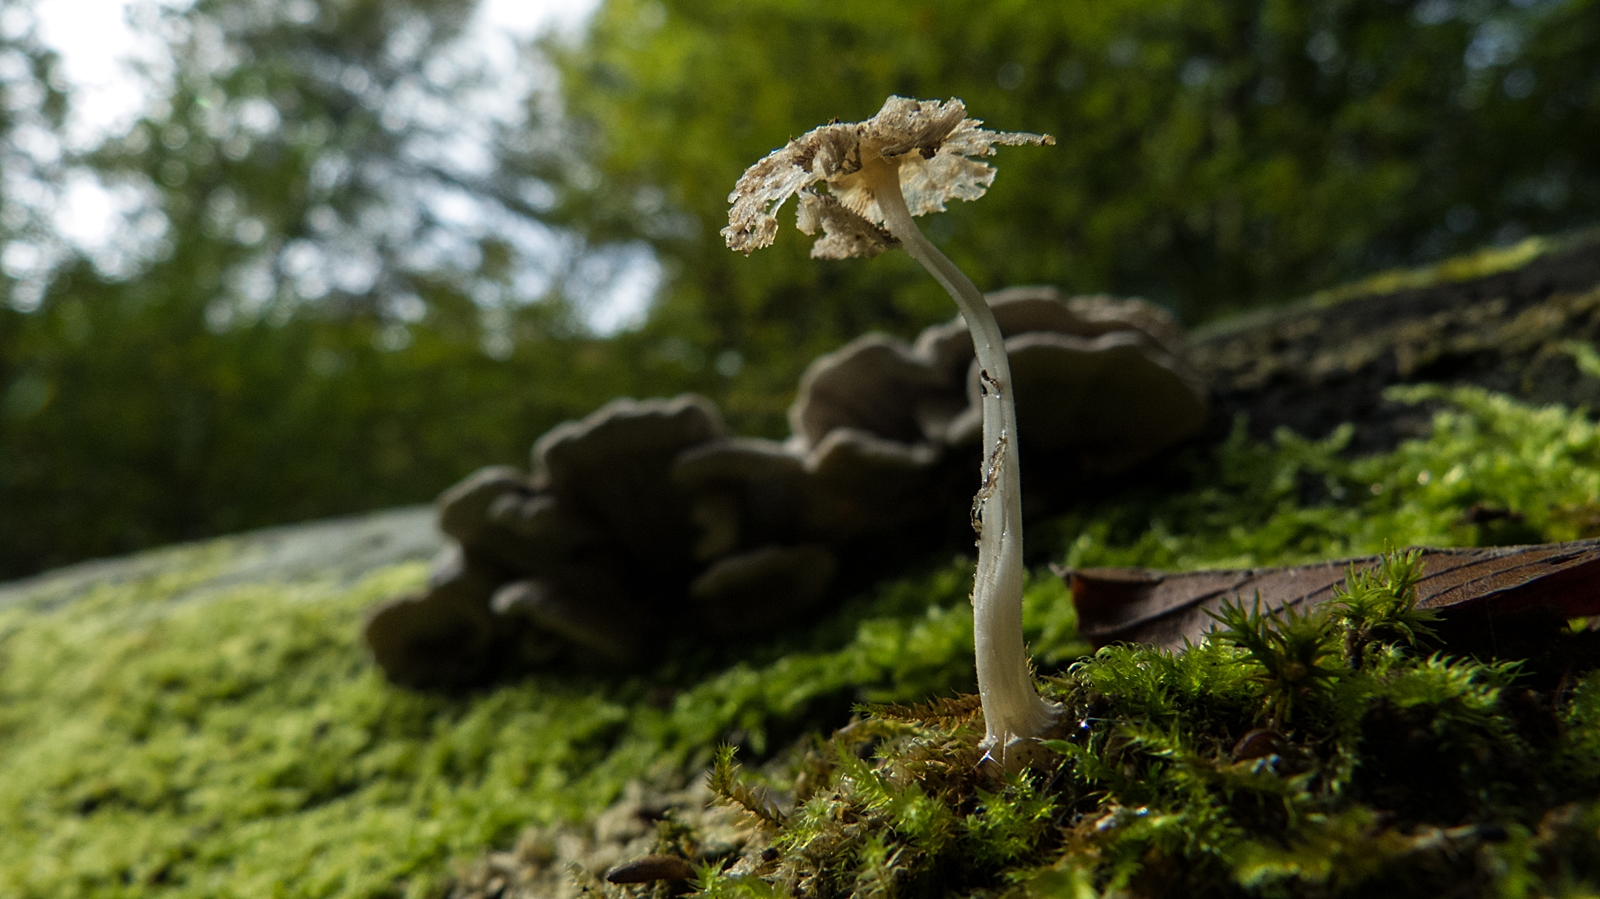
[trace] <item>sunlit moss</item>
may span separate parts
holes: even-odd
[[[827,782],[786,818],[764,792],[756,801],[724,757],[715,787],[724,800],[764,815],[772,833],[726,870],[705,872],[706,893],[719,897],[783,895],[860,898],[895,895],[1174,896],[1544,895],[1600,889],[1600,839],[1591,823],[1600,817],[1600,767],[1592,705],[1600,653],[1589,634],[1552,634],[1552,642],[1569,646],[1566,686],[1538,689],[1520,661],[1447,657],[1428,642],[1427,614],[1414,608],[1417,559],[1393,554],[1375,574],[1355,578],[1333,603],[1305,612],[1267,614],[1233,605],[1207,641],[1183,654],[1145,647],[1107,647],[1046,682],[1048,692],[1073,715],[1044,746],[1053,753],[1019,776],[979,760],[977,710],[970,701],[871,709],[867,721],[843,731],[801,767],[828,771]]]
[[[846,723],[853,703],[945,702],[971,688],[970,562],[955,559],[885,584],[804,632],[735,651],[691,646],[643,678],[545,675],[462,698],[415,694],[386,685],[363,656],[356,638],[363,609],[422,581],[421,565],[384,568],[353,585],[334,580],[193,589],[229,552],[224,542],[165,555],[148,575],[0,609],[0,896],[431,896],[453,875],[452,862],[510,842],[529,824],[590,819],[636,779],[670,784],[701,775],[723,742],[755,762]],[[1054,897],[1172,883],[1197,871],[1237,893],[1334,892],[1358,881],[1376,890],[1435,889],[1459,857],[1488,882],[1591,889],[1596,822],[1594,760],[1600,757],[1600,683],[1574,672],[1562,694],[1536,692],[1505,662],[1437,658],[1410,648],[1392,623],[1370,629],[1357,660],[1342,637],[1324,645],[1318,664],[1344,673],[1276,711],[1262,702],[1271,683],[1232,646],[1217,642],[1182,657],[1124,648],[1104,649],[1086,664],[1064,585],[1042,570],[1031,578],[1024,605],[1031,653],[1087,730],[1065,736],[1068,786],[1026,780],[975,782],[960,714],[936,726],[884,717],[854,730],[883,747],[922,742],[898,778],[848,752],[815,770],[858,772],[856,797],[881,781],[867,816],[894,826],[825,843],[785,837],[798,857],[809,847],[836,860],[815,875],[832,890],[877,892],[921,869],[930,892],[947,882]],[[1531,540],[1589,535],[1600,495],[1600,427],[1570,409],[1533,409],[1479,390],[1415,393],[1441,406],[1432,436],[1375,459],[1346,459],[1339,440],[1254,443],[1239,435],[1190,459],[1192,489],[1132,493],[1054,523],[1052,538],[1071,563],[1171,567],[1288,562],[1423,543],[1470,544],[1506,537],[1506,523],[1467,520],[1472,504],[1514,512]],[[1241,734],[1264,728],[1282,731],[1285,763],[1232,758]],[[706,874],[708,894],[762,894],[771,884],[738,871]],[[828,803],[820,784],[788,820],[825,820]],[[1294,831],[1294,841],[1247,838],[1267,820]],[[1370,741],[1421,730],[1425,740],[1384,745],[1379,766]],[[947,785],[960,782],[960,803],[947,802]],[[1378,809],[1411,822],[1398,830]]]

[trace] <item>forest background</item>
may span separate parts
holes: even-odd
[[[510,80],[486,68],[465,35],[476,0],[202,0],[143,20],[172,51],[171,77],[131,128],[84,147],[64,138],[72,92],[22,1],[0,16],[0,578],[174,540],[426,500],[474,467],[521,463],[537,435],[614,397],[699,391],[717,400],[737,432],[779,437],[798,375],[810,359],[871,328],[907,336],[951,315],[947,299],[905,259],[814,264],[794,234],[749,260],[722,247],[727,193],[741,169],[788,138],[832,118],[865,119],[890,95],[959,98],[997,129],[1054,133],[1057,147],[1007,156],[989,197],[928,222],[930,233],[984,289],[1033,283],[1151,298],[1193,325],[1388,268],[1600,222],[1600,0],[1099,0],[1093,3],[803,3],[796,0],[607,0],[578,33],[528,43]],[[121,200],[115,242],[92,253],[72,245],[53,214],[65,185],[88,176]],[[596,309],[638,272],[652,273],[653,299],[641,321],[598,327]],[[471,91],[510,101],[519,114],[484,124],[459,113]]]

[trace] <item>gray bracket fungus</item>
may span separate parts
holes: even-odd
[[[522,649],[531,663],[557,657],[551,639],[563,641],[601,661],[616,664],[627,663],[641,651],[647,636],[648,610],[643,609],[603,570],[574,568],[553,577],[518,580],[498,587],[490,599],[490,609],[498,615],[521,620],[531,627],[522,633]]]
[[[836,558],[828,548],[814,544],[790,547],[768,546],[718,560],[689,584],[689,595],[714,633],[725,638],[769,631],[791,622],[795,616],[813,610],[822,603],[836,571]]]
[[[839,428],[828,434],[806,457],[806,468],[816,482],[816,500],[808,517],[808,530],[814,534],[831,533],[838,539],[849,539],[881,532],[936,514],[946,498],[931,490],[934,472],[943,455],[937,446],[925,442],[903,443],[857,428]]]
[[[683,451],[728,434],[717,408],[703,396],[685,395],[669,400],[616,399],[581,421],[561,424],[538,439],[532,453],[534,484],[546,487],[559,501],[583,515],[621,551],[662,576],[680,569],[691,556],[693,533],[687,522],[689,499],[669,475],[676,458]]]
[[[847,572],[864,571],[896,541],[932,547],[964,525],[972,491],[981,414],[971,339],[961,319],[926,329],[913,344],[882,334],[868,334],[811,363],[788,414],[793,434],[786,442],[730,436],[715,405],[703,397],[612,401],[581,421],[563,423],[537,439],[530,475],[506,466],[481,469],[440,495],[439,526],[459,547],[438,564],[427,591],[379,605],[369,616],[364,635],[374,657],[394,681],[416,687],[454,687],[528,668],[585,663],[612,666],[642,663],[663,640],[702,633],[731,638],[769,633],[819,609],[835,596]],[[1012,288],[989,295],[1011,359],[1024,457],[1030,462],[1025,509],[1058,509],[1072,499],[1080,475],[1125,472],[1200,429],[1206,417],[1206,388],[1184,360],[1184,333],[1164,310],[1140,300],[1062,296],[1052,288]]]
[[[952,391],[960,386],[960,380],[918,356],[908,343],[884,334],[870,333],[812,361],[802,376],[795,402],[788,411],[792,433],[813,447],[838,428],[854,428],[902,442],[914,442],[927,436],[923,421],[941,410],[946,418],[955,412],[959,401]]]
[[[1205,422],[1207,407],[1199,376],[1141,332],[1114,331],[1089,339],[1063,333],[1028,333],[1007,339],[1023,446],[1036,458],[1043,453],[1053,459],[1064,454],[1085,473],[1104,474],[1123,472],[1199,429]],[[977,408],[983,388],[975,362],[967,378],[968,411],[951,423],[946,439],[948,443],[975,446],[981,441],[982,420]]]
[[[732,438],[711,442],[684,452],[675,463],[672,476],[693,498],[692,518],[701,532],[693,555],[702,562],[762,544],[788,542],[803,539],[814,502],[814,490],[803,455],[795,446],[757,438]]]
[[[426,591],[394,598],[370,609],[362,632],[371,654],[392,681],[405,686],[457,688],[480,681],[493,661],[491,653],[495,647],[498,623],[487,602],[489,596],[503,578],[495,569],[470,563],[466,551],[458,546],[445,549],[434,564]]]

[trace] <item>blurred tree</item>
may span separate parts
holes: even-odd
[[[24,127],[55,143],[54,171],[26,170],[11,181],[44,192],[73,177],[90,177],[130,202],[106,247],[74,248],[51,229],[49,202],[38,202],[39,215],[4,223],[8,305],[0,314],[0,575],[220,531],[424,500],[481,463],[525,462],[527,445],[544,429],[626,389],[627,370],[578,328],[563,282],[594,273],[561,269],[572,242],[528,219],[523,203],[494,180],[493,120],[465,109],[484,74],[459,34],[475,0],[344,0],[326,3],[201,0],[190,10],[141,23],[165,35],[175,59],[170,89],[129,132],[79,155],[62,149],[63,97],[51,84],[50,56],[25,43],[22,64],[5,54],[9,140]]]
[[[467,30],[476,0],[209,0],[140,23],[172,46],[174,69],[158,100],[129,132],[85,150],[62,138],[68,98],[52,57],[31,37],[25,0],[0,9],[0,577],[187,536],[424,499],[479,464],[521,461],[535,435],[618,394],[662,395],[693,387],[716,398],[739,430],[778,436],[798,372],[811,357],[873,327],[905,334],[952,314],[946,298],[905,259],[812,263],[804,240],[786,227],[775,249],[747,260],[722,247],[727,193],[744,166],[816,123],[870,116],[888,94],[960,98],[996,128],[1055,133],[1058,147],[1005,149],[990,196],[928,221],[929,232],[985,287],[1042,282],[1151,297],[1193,321],[1288,297],[1376,269],[1596,220],[1600,199],[1600,0],[1107,0],[1086,4],[911,2],[824,4],[779,0],[607,0],[578,40],[546,39],[507,82],[490,73]],[[632,272],[645,247],[661,265],[666,285],[642,329],[601,339],[584,328],[590,303]],[[63,240],[51,214],[66,190],[88,178],[117,197],[119,222],[106,246],[84,248]],[[559,94],[536,78],[549,63],[561,74]]]
[[[1076,4],[921,2],[818,4],[780,0],[608,0],[583,44],[557,48],[576,159],[553,210],[560,220],[606,239],[647,239],[675,273],[650,326],[663,334],[690,334],[709,347],[737,347],[754,373],[729,397],[736,415],[772,425],[800,365],[871,325],[905,332],[951,313],[933,285],[899,259],[814,263],[804,258],[809,242],[786,227],[776,249],[747,260],[722,248],[727,193],[741,170],[786,139],[832,118],[864,119],[891,93],[927,98],[956,96],[997,129],[1053,132],[1058,147],[1001,151],[998,177],[987,198],[930,220],[927,227],[983,288],[1026,282],[1148,296],[1194,322],[1250,306],[1278,301],[1380,268],[1425,261],[1483,244],[1593,222],[1600,211],[1600,44],[1600,6],[1593,0],[1117,0]]]

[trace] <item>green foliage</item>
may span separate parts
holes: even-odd
[[[1329,682],[1341,673],[1341,668],[1333,662],[1337,652],[1334,630],[1328,615],[1320,609],[1302,612],[1291,606],[1263,615],[1257,598],[1255,606],[1248,611],[1236,600],[1224,604],[1215,617],[1222,626],[1213,632],[1212,639],[1230,643],[1245,651],[1250,662],[1260,670],[1255,676],[1266,688],[1266,704],[1279,724],[1290,717],[1297,703],[1313,701],[1333,685]]]
[[[554,47],[575,132],[562,152],[585,163],[557,183],[556,217],[604,240],[633,235],[650,243],[678,271],[650,327],[706,346],[740,348],[750,371],[726,396],[739,416],[775,420],[787,388],[806,359],[872,326],[904,333],[951,314],[944,299],[900,258],[827,264],[805,258],[808,242],[789,235],[754,260],[727,253],[716,233],[726,219],[726,193],[742,170],[782,142],[830,119],[861,120],[888,96],[959,97],[994,127],[1055,134],[1056,148],[1003,155],[990,194],[927,220],[933,238],[984,289],[1028,282],[1151,297],[1195,321],[1518,235],[1592,224],[1600,207],[1600,168],[1571,149],[1595,143],[1597,17],[1593,1],[1451,3],[1349,0],[1332,4],[1129,0],[1082,5],[1001,4],[974,15],[970,6],[947,0],[820,6],[773,0],[610,0],[581,43]]]
[[[469,133],[454,111],[478,85],[453,42],[474,10],[472,0],[345,0],[305,5],[203,0],[143,29],[171,38],[173,83],[130,132],[88,149],[27,136],[62,135],[69,103],[52,55],[16,29],[29,4],[16,4],[4,36],[0,145],[11,186],[0,230],[6,261],[0,294],[0,510],[0,577],[172,540],[424,499],[480,464],[519,461],[540,431],[616,396],[699,390],[720,401],[738,431],[778,437],[798,373],[812,357],[874,327],[906,335],[954,312],[906,258],[819,265],[789,236],[755,261],[726,252],[716,234],[738,172],[788,137],[829,119],[870,115],[888,93],[962,97],[995,127],[1055,132],[1057,147],[1006,155],[989,196],[930,220],[931,235],[985,288],[1030,282],[1149,296],[1196,320],[1490,242],[1593,223],[1600,204],[1600,169],[1578,149],[1598,144],[1595,0],[1305,3],[1118,0],[1087,5],[1002,4],[982,11],[947,0],[831,6],[776,0],[611,0],[577,41],[543,48],[562,76],[558,100],[544,87],[523,99],[527,126]],[[66,182],[68,172],[98,178],[146,203],[110,253],[83,259],[68,248],[30,188]],[[581,313],[626,253],[655,254],[669,282],[645,329],[603,341],[582,337]],[[488,211],[472,226],[440,210],[441,196]]]
[[[1381,641],[1403,641],[1414,648],[1420,640],[1431,640],[1437,636],[1430,623],[1438,621],[1438,614],[1431,610],[1416,608],[1416,585],[1421,578],[1421,553],[1411,552],[1384,555],[1376,569],[1350,570],[1344,585],[1336,589],[1333,611],[1345,625],[1344,650],[1346,663],[1359,668],[1369,645]]]
[[[1581,372],[1592,378],[1600,378],[1600,351],[1592,344],[1576,341],[1569,341],[1562,345],[1566,351],[1573,356]]]
[[[0,580],[84,558],[258,526],[424,501],[481,464],[525,462],[527,448],[542,430],[650,382],[670,391],[671,379],[632,364],[625,348],[582,337],[560,299],[537,306],[509,299],[521,270],[503,235],[460,233],[426,205],[456,172],[422,146],[457,126],[411,113],[471,80],[447,54],[476,0],[263,4],[239,0],[201,0],[143,30],[171,39],[173,85],[130,130],[87,152],[62,147],[53,169],[29,168],[6,139],[8,192],[0,236],[8,260],[0,288],[0,446]],[[29,219],[26,186],[44,192],[70,172],[97,179],[142,200],[136,220],[113,230],[113,252],[78,257],[45,224],[50,208]],[[60,135],[62,98],[48,55],[36,53],[32,82],[5,75],[8,97],[40,97],[39,122],[0,118],[0,130],[27,123]],[[30,20],[25,2],[7,8],[7,35]],[[493,208],[497,192],[479,184],[476,201]]]
[[[765,791],[749,786],[740,776],[740,767],[734,760],[736,747],[726,744],[717,748],[708,781],[712,793],[722,802],[738,806],[768,826],[778,827],[784,823],[785,815],[778,809]]]
[[[1478,389],[1425,385],[1392,389],[1386,396],[1401,402],[1427,403],[1436,409],[1428,438],[1405,441],[1391,453],[1357,459],[1342,453],[1351,432],[1343,428],[1323,441],[1309,441],[1284,430],[1269,445],[1252,442],[1240,426],[1221,447],[1196,454],[1186,464],[1195,489],[1177,494],[1152,488],[1125,494],[1103,506],[1068,515],[1033,537],[1067,541],[1067,564],[1074,567],[1129,565],[1182,570],[1201,566],[1244,567],[1373,554],[1410,545],[1464,546],[1566,541],[1600,534],[1600,427],[1580,410],[1529,407],[1507,396]],[[1474,507],[1488,516],[1468,515]]]
[[[196,310],[182,314],[155,295],[130,308],[114,292],[88,285],[77,296],[27,316],[0,309],[0,382],[11,376],[0,401],[0,526],[9,536],[0,546],[0,579],[79,559],[214,533],[424,501],[481,464],[526,465],[530,439],[563,419],[585,415],[606,395],[630,393],[635,384],[604,347],[590,339],[543,337],[537,314],[518,321],[526,337],[505,361],[483,355],[475,322],[448,321],[442,312],[398,350],[379,347],[385,324],[369,319],[337,321],[308,317],[211,333]]]

